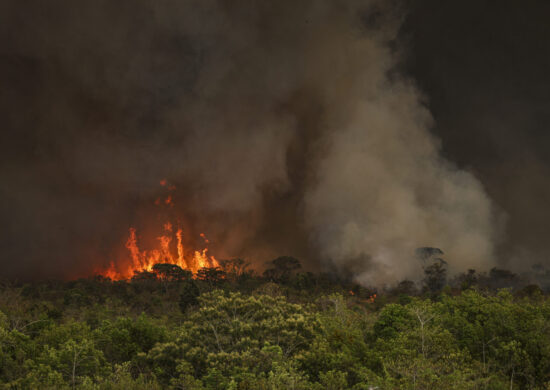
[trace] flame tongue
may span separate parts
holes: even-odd
[[[173,254],[172,245],[173,237],[166,234],[158,237],[159,245],[158,249],[148,250],[140,250],[138,246],[138,242],[135,228],[129,228],[129,235],[126,246],[130,254],[131,263],[124,266],[111,262],[110,267],[99,274],[114,280],[119,280],[131,278],[136,272],[152,271],[155,264],[160,263],[168,263],[177,265],[183,269],[196,273],[200,268],[207,267],[215,267],[220,266],[214,256],[207,256],[208,248],[194,251],[194,254],[185,258],[185,252],[183,244],[183,233],[182,229],[178,229],[175,234],[176,239],[175,242],[176,255]],[[168,234],[172,232],[171,224],[168,223],[164,227]],[[208,242],[202,233],[201,235],[207,244]]]
[[[168,221],[163,226],[165,233],[158,237],[159,247],[151,250],[139,250],[136,229],[132,227],[129,230],[129,236],[125,245],[129,252],[130,256],[130,262],[111,262],[109,268],[98,273],[104,276],[115,280],[130,279],[136,272],[152,271],[155,264],[162,263],[168,263],[177,265],[183,269],[196,273],[200,268],[207,267],[215,267],[219,266],[217,260],[212,256],[207,255],[208,250],[206,247],[202,250],[186,251],[183,242],[183,232],[180,227],[174,232],[174,227],[172,223]],[[160,180],[161,186],[166,187],[171,191],[176,188],[173,185],[167,186],[167,179]],[[169,194],[165,201],[165,205],[171,207],[173,206],[172,196]],[[205,245],[210,243],[202,232],[200,235],[204,241]],[[161,205],[158,198],[155,202],[157,206]],[[186,253],[194,253],[186,257]]]

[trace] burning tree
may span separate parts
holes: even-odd
[[[157,237],[158,247],[146,250],[139,248],[137,230],[133,227],[129,227],[129,235],[125,245],[129,253],[129,259],[114,262],[106,269],[99,270],[98,273],[113,280],[131,279],[136,274],[147,277],[143,272],[152,273],[164,281],[181,280],[188,278],[202,268],[220,267],[214,256],[209,256],[207,245],[209,241],[203,232],[199,235],[204,242],[205,246],[202,250],[190,250],[184,246],[183,235],[183,228],[179,225],[167,220],[162,226],[162,233]],[[153,203],[160,207],[174,207],[174,196],[170,193],[162,202],[160,197]],[[159,184],[171,191],[176,187],[170,184],[164,178]],[[236,267],[243,266],[235,264]]]
[[[182,269],[181,267],[175,264],[167,263],[158,263],[153,266],[153,271],[158,277],[160,279],[164,281],[180,281],[190,279],[193,275],[191,271]]]

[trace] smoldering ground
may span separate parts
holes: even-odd
[[[218,257],[237,256],[259,263],[281,254],[297,256],[311,269],[352,269],[360,283],[382,283],[413,276],[420,266],[413,260],[415,247],[432,246],[444,249],[452,267],[486,269],[492,265],[499,228],[491,202],[479,180],[441,156],[439,140],[429,130],[435,125],[423,97],[412,79],[396,70],[402,54],[395,42],[406,11],[400,3],[381,1],[164,1],[57,1],[46,3],[7,1],[0,5],[2,103],[3,119],[1,208],[4,222],[0,253],[6,276],[65,276],[86,273],[118,256],[129,225],[145,230],[157,221],[158,210],[151,206],[160,191],[158,181],[163,177],[176,186],[174,208],[161,213],[176,213],[185,223],[189,237],[205,231]]]

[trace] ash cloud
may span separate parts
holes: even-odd
[[[165,177],[176,186],[174,212],[185,219],[189,232],[206,232],[218,257],[241,256],[258,263],[285,253],[301,258],[310,269],[336,268],[345,271],[352,266],[358,282],[376,284],[413,276],[420,266],[414,259],[414,248],[425,246],[441,247],[453,267],[485,269],[494,263],[493,250],[498,235],[493,207],[478,179],[441,157],[439,141],[430,132],[434,122],[414,82],[396,71],[400,55],[394,44],[404,15],[398,3],[383,1],[304,1],[300,2],[198,1],[95,1],[73,2],[60,0],[49,3],[7,1],[1,7],[0,26],[2,37],[0,78],[7,87],[1,93],[4,120],[1,210],[5,223],[0,252],[9,276],[68,276],[90,272],[96,265],[110,262],[123,241],[129,224],[145,231],[158,220],[152,203],[159,194],[158,180]]]

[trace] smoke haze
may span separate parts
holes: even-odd
[[[283,254],[299,257],[310,270],[335,269],[353,274],[360,283],[377,284],[414,276],[420,269],[413,249],[428,246],[443,248],[452,269],[493,267],[501,222],[480,181],[442,156],[440,142],[431,130],[435,125],[427,105],[429,100],[399,68],[403,57],[396,43],[406,12],[402,4],[385,1],[201,1],[56,1],[50,3],[7,1],[0,5],[1,60],[0,79],[5,87],[0,94],[3,125],[0,211],[4,222],[0,255],[8,277],[83,275],[121,255],[129,225],[147,234],[159,220],[153,201],[162,194],[158,180],[165,178],[176,187],[174,209],[163,209],[162,213],[176,213],[184,222],[189,238],[205,231],[217,257],[241,256],[257,264]]]

